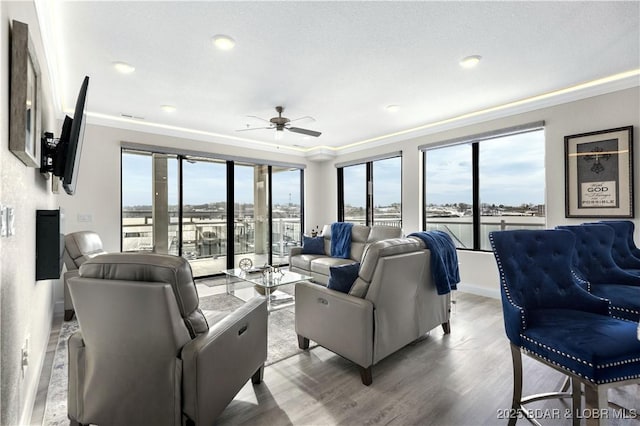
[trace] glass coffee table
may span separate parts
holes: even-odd
[[[248,284],[257,292],[267,297],[267,308],[269,312],[288,307],[294,304],[294,296],[277,289],[281,286],[295,284],[299,282],[311,280],[311,276],[304,275],[286,270],[277,272],[264,272],[260,270],[250,270],[246,271],[239,268],[222,270],[226,277],[226,293],[234,296],[237,288],[248,288],[240,284]]]

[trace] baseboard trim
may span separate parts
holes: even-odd
[[[464,284],[460,283],[458,286],[458,291],[492,298],[496,299],[500,299],[501,297],[499,289],[489,288],[472,284]]]

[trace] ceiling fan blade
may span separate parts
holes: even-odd
[[[301,121],[308,122],[306,121],[314,122],[316,121],[314,117],[310,116],[305,116],[298,118],[289,121],[292,122]]]
[[[317,137],[321,135],[321,132],[305,129],[294,127],[287,127],[287,131],[288,130],[292,132],[303,134],[310,136]]]
[[[270,121],[266,119],[256,116],[252,115],[248,115],[245,117],[253,118],[269,123]]]
[[[252,130],[267,129],[275,129],[275,127],[249,127],[251,128],[239,129],[235,130],[238,131],[248,131]]]

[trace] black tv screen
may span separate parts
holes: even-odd
[[[58,170],[58,173],[53,172],[62,178],[63,188],[67,194],[72,195],[75,193],[78,177],[79,167],[86,120],[86,100],[89,77],[85,76],[79,92],[75,107],[73,119],[66,117],[63,126],[60,139],[61,149],[59,154],[58,168],[64,164],[64,170]]]

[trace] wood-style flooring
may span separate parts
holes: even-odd
[[[362,385],[358,369],[354,364],[323,348],[319,347],[266,367],[263,384],[257,385],[247,384],[219,418],[217,425],[496,425],[506,425],[508,421],[499,418],[503,410],[509,410],[512,391],[512,371],[509,344],[504,332],[500,301],[493,299],[457,292],[451,323],[453,333],[444,336],[441,328],[435,329],[426,337],[409,345],[375,365],[373,369],[373,384],[368,387]],[[524,360],[524,395],[558,390],[565,377],[525,356]],[[556,425],[571,425],[571,418],[564,415],[571,402],[548,401],[535,404],[530,407],[539,410],[541,424]],[[609,398],[637,412],[640,419],[640,386],[628,386],[610,391]],[[640,425],[638,420],[610,420],[611,425]],[[530,424],[524,419],[517,424]]]

